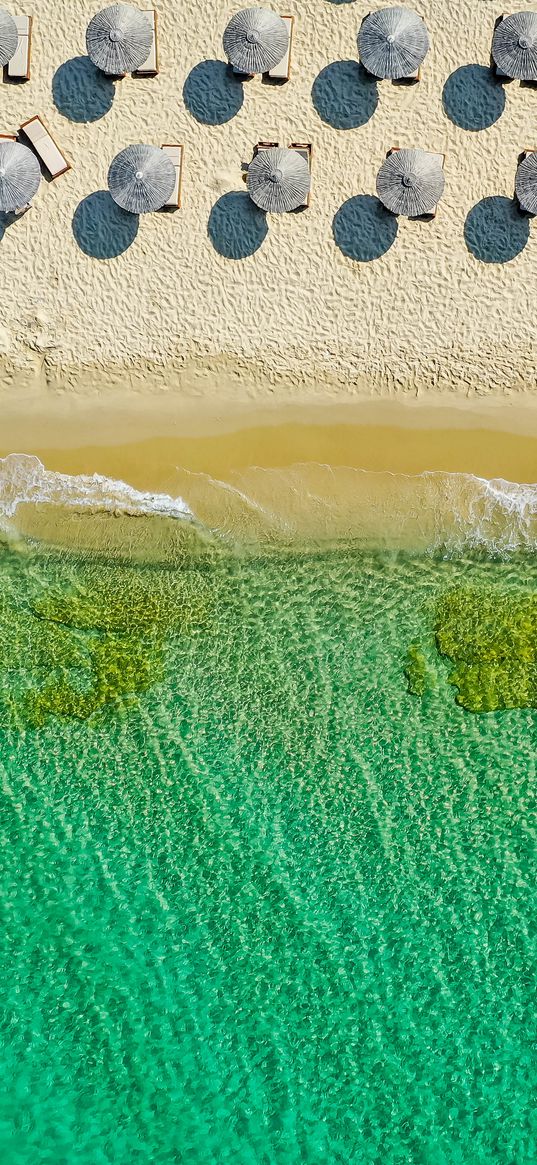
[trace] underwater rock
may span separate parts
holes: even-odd
[[[480,589],[459,587],[449,592],[440,599],[436,607],[435,634],[438,650],[456,665],[447,680],[457,688],[457,703],[469,711],[486,712],[512,708],[537,707],[537,594],[528,592],[499,593],[496,589]]]

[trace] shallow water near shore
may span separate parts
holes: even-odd
[[[476,715],[458,704],[452,661],[440,653],[434,633],[445,596],[461,593],[521,599],[537,592],[537,564],[523,546],[508,555],[376,549],[351,542],[246,546],[227,538],[170,566],[55,550],[26,539],[0,556],[2,643],[0,654],[1,888],[4,972],[0,1138],[3,1160],[12,1163],[200,1162],[275,1163],[531,1162],[536,1156],[534,982],[537,915],[535,829],[536,711],[526,705]]]

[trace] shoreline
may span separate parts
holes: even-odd
[[[0,458],[16,453],[37,456],[47,470],[73,475],[98,473],[125,482],[137,489],[172,492],[177,472],[201,473],[220,478],[252,468],[286,469],[295,464],[310,463],[389,473],[414,475],[426,472],[465,473],[488,479],[500,478],[517,483],[537,481],[537,401],[531,398],[525,401],[445,402],[445,398],[424,402],[362,398],[351,403],[298,401],[282,405],[278,400],[266,407],[205,397],[201,399],[139,398],[113,394],[104,400],[53,396],[44,405],[41,398],[23,397],[4,406],[0,436]]]
[[[365,547],[462,552],[475,547],[500,553],[537,548],[537,407],[485,402],[478,407],[368,400],[348,405],[303,406],[260,410],[215,402],[161,402],[165,407],[151,410],[149,402],[66,403],[55,399],[46,418],[19,405],[4,422],[0,452],[0,504],[10,540],[34,541],[56,548],[175,563],[207,549],[207,535],[221,546],[274,548],[316,542],[325,546],[350,539]],[[177,522],[181,510],[195,522]]]

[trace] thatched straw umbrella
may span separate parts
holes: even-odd
[[[146,15],[130,5],[119,3],[110,6],[97,13],[93,18],[87,28],[86,39],[87,52],[93,63],[104,73],[117,76],[138,69],[147,58],[151,48],[153,35],[151,25]]]
[[[15,211],[28,204],[35,195],[39,187],[41,178],[41,171],[39,163],[33,152],[25,146],[17,142],[3,140],[0,144],[0,212],[7,213]]]
[[[170,198],[174,188],[176,179],[175,167],[169,158],[160,148],[148,145],[132,145],[121,151],[111,163],[108,174],[108,185],[111,196],[120,207],[129,212],[137,214],[147,213],[161,209]]]
[[[287,28],[281,17],[272,11],[261,8],[248,8],[240,11],[232,17],[225,30],[223,38],[224,50],[230,63],[238,70],[246,74],[264,73],[275,67],[283,58],[287,51],[289,40]]]
[[[402,79],[411,77],[417,72],[429,49],[429,34],[423,21],[414,11],[402,6],[384,8],[371,13],[363,20],[358,36],[358,43],[360,59],[366,70],[377,78]]]
[[[533,81],[537,80],[537,12],[520,12],[503,18],[495,29],[492,46],[492,55],[495,63],[501,72],[509,77],[516,79]]]
[[[247,180],[248,191],[255,204],[267,212],[279,213],[291,211],[303,205],[309,192],[311,183],[309,167],[304,157],[294,150],[278,148],[260,150],[249,166]]]
[[[17,26],[14,19],[9,12],[0,8],[0,67],[5,66],[14,54],[17,48],[18,42],[18,35]]]
[[[377,176],[377,194],[384,206],[394,214],[412,217],[432,213],[443,194],[445,183],[444,174],[438,156],[419,149],[403,149],[393,151],[383,164]]]
[[[531,152],[522,160],[517,169],[515,186],[516,190],[516,195],[520,205],[521,209],[533,215],[537,214],[537,153]]]

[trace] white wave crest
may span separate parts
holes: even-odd
[[[112,479],[99,474],[87,475],[70,475],[47,470],[36,456],[24,454],[11,454],[0,460],[0,522],[6,527],[15,518],[18,507],[23,503],[36,504],[45,503],[96,511],[120,512],[127,515],[152,514],[189,520],[193,520],[194,516],[185,500],[164,494],[140,491],[122,481]]]

